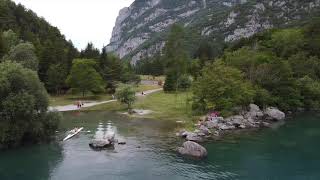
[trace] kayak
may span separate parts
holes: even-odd
[[[79,128],[76,132],[70,134],[63,139],[63,141],[65,141],[72,138],[73,137],[79,133],[80,133],[81,130],[83,130],[83,127]]]

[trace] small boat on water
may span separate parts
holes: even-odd
[[[73,137],[79,133],[83,130],[83,127],[79,128],[76,128],[70,131],[70,133],[62,140],[65,141],[72,138]]]

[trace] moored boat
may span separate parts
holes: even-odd
[[[80,130],[83,130],[83,127],[79,128],[77,128],[73,130],[71,130],[69,134],[62,140],[65,141],[69,139],[70,139],[82,131]]]

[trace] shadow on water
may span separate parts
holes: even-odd
[[[58,164],[63,160],[62,147],[57,143],[53,143],[51,144],[30,146],[8,151],[0,152],[0,180],[19,180],[23,179],[42,180],[50,179],[51,172],[55,169]]]

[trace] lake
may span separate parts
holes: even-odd
[[[45,145],[36,145],[8,151],[0,152],[0,180],[7,180],[94,180],[98,179],[117,180],[192,180],[200,179],[217,180],[231,179],[244,180],[320,180],[320,116],[316,114],[303,114],[291,119],[284,125],[276,129],[266,129],[256,132],[244,133],[235,137],[229,137],[222,141],[216,142],[209,142],[204,144],[208,151],[208,158],[201,161],[179,156],[174,149],[184,142],[175,136],[176,124],[169,121],[157,120],[129,119],[123,116],[106,112],[99,112],[81,113],[63,113],[64,118],[60,129],[57,135],[59,139],[63,138],[65,132],[75,127],[84,127],[84,132],[66,142],[55,142]],[[110,149],[103,151],[95,151],[89,148],[88,144],[92,139],[101,138],[109,132],[115,132],[117,138],[127,141],[127,145],[116,145],[114,149]]]

